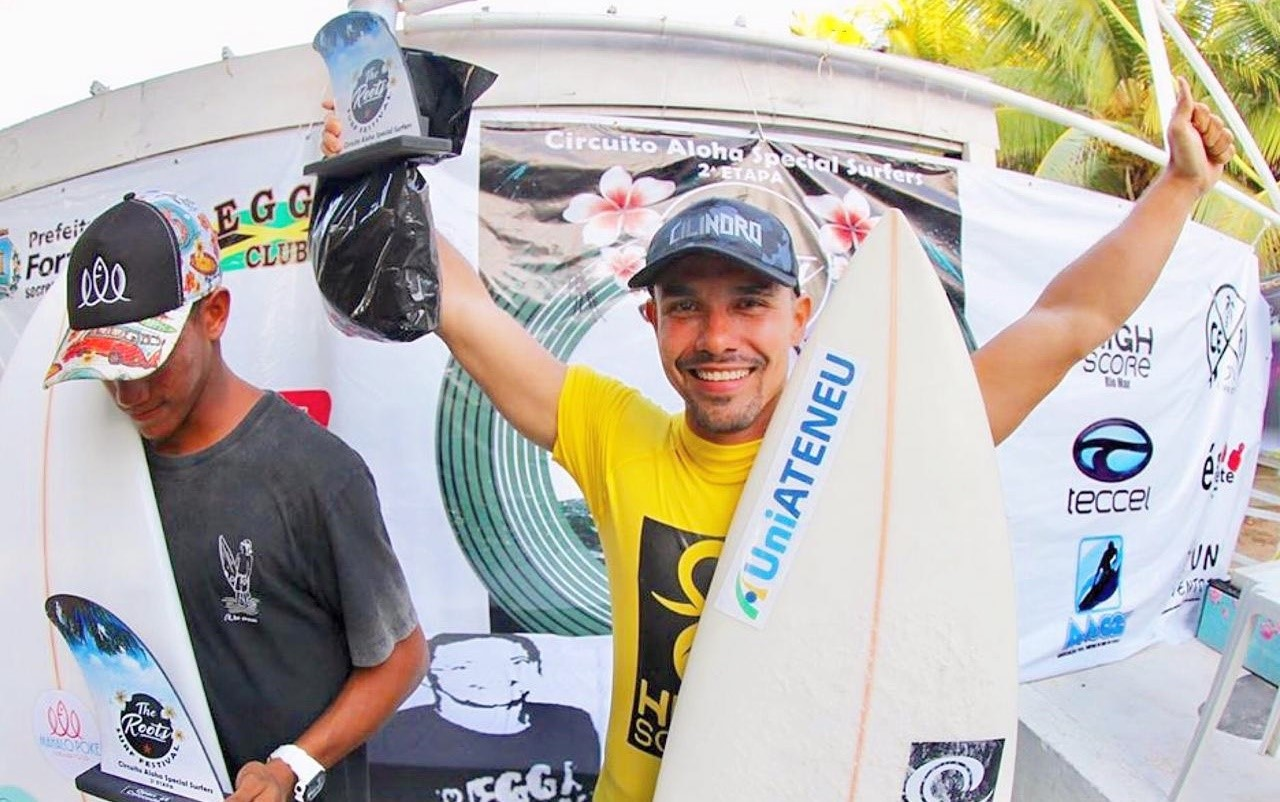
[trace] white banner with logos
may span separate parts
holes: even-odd
[[[525,686],[528,701],[578,708],[601,735],[607,714],[610,662],[605,591],[591,524],[573,482],[494,422],[481,438],[457,428],[484,406],[450,368],[449,353],[434,336],[403,345],[346,338],[327,322],[306,255],[312,184],[300,167],[316,157],[314,143],[291,130],[226,141],[98,173],[0,202],[0,370],[6,364],[25,323],[88,221],[127,192],[156,187],[185,193],[206,209],[218,230],[233,307],[223,351],[232,368],[253,383],[282,391],[361,452],[377,479],[386,518],[427,633],[525,634],[535,645],[541,669]],[[1189,637],[1207,577],[1224,576],[1243,516],[1258,448],[1269,360],[1266,309],[1258,290],[1256,262],[1246,245],[1189,225],[1154,293],[1115,337],[1084,360],[1000,450],[1017,577],[1023,677],[1030,680],[1125,657],[1153,642]],[[465,154],[428,169],[436,226],[505,290],[535,294],[558,269],[582,290],[561,304],[530,305],[511,295],[503,300],[525,324],[572,337],[568,358],[591,363],[641,387],[672,409],[679,402],[663,381],[649,333],[618,284],[641,241],[584,242],[590,222],[568,208],[574,194],[604,191],[606,181],[660,174],[678,188],[653,204],[718,183],[770,194],[806,229],[801,245],[819,253],[812,286],[823,288],[840,266],[830,250],[841,242],[835,200],[873,217],[888,204],[906,206],[979,345],[1028,307],[1052,275],[1117,222],[1128,206],[1110,198],[1009,173],[814,139],[760,143],[751,132],[663,125],[664,148],[648,147],[660,134],[635,121],[565,122],[529,115],[523,130],[509,119],[473,127]],[[526,504],[536,518],[540,504],[578,540],[543,545],[515,519],[485,523],[491,492],[509,493],[530,475],[534,484]],[[508,526],[529,560],[527,579],[484,561],[481,535]],[[6,729],[34,722],[31,738],[44,738],[40,700],[0,696]],[[495,267],[503,226],[527,229],[546,249]],[[511,187],[539,169],[563,182],[555,193],[522,194]],[[5,544],[7,562],[40,570],[37,541]],[[468,459],[494,462],[492,477],[470,486],[451,470]],[[38,492],[19,466],[10,466],[8,487],[17,492]],[[429,707],[436,691],[426,685],[405,707]],[[618,122],[635,136],[602,138]],[[567,599],[565,610],[547,610],[546,598]],[[14,643],[16,653],[50,646]],[[567,152],[566,142],[599,144]]]
[[[1160,639],[1179,640],[1191,636],[1208,578],[1225,575],[1244,514],[1258,453],[1270,357],[1269,313],[1259,293],[1256,259],[1244,245],[1197,225],[1189,225],[1152,294],[1113,337],[1078,364],[998,451],[1014,548],[1023,679],[1045,677],[1125,657]],[[968,170],[961,187],[969,319],[977,340],[982,343],[1028,308],[1055,272],[1120,221],[1128,205],[1084,191],[1015,174]]]

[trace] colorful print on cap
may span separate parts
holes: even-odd
[[[219,264],[220,254],[215,233],[208,217],[187,198],[168,192],[149,191],[137,195],[136,199],[150,204],[162,214],[170,225],[177,239],[183,271],[183,286],[184,302],[190,303],[208,294],[221,283]]]
[[[214,291],[221,283],[218,242],[209,219],[191,200],[170,192],[150,191],[128,196],[95,218],[73,248],[67,300],[70,325],[43,382],[45,387],[70,379],[124,381],[145,378],[163,365],[176,345],[194,303]]]

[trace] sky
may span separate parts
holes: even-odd
[[[150,78],[220,60],[224,46],[238,56],[307,43],[325,22],[347,10],[347,0],[212,0],[208,2],[184,2],[180,0],[0,0],[0,129],[89,97],[89,86],[97,81],[111,88],[121,88]],[[449,6],[431,13],[474,13],[486,7],[495,12],[527,12],[531,6],[542,12],[602,13],[611,6],[627,16],[663,16],[705,24],[731,24],[741,15],[750,27],[785,34],[792,10],[840,7],[842,3],[772,0],[475,0]]]

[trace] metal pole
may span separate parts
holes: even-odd
[[[1171,68],[1159,22],[1156,0],[1137,0],[1136,4],[1151,72],[1151,80],[1155,95],[1162,141],[1167,139],[1167,128],[1176,104],[1176,92]]]
[[[1157,6],[1156,10],[1159,20],[1181,52],[1188,60],[1193,71],[1204,85],[1236,138],[1236,142],[1257,173],[1274,209],[1280,209],[1280,189],[1270,167],[1243,119],[1208,64],[1172,14],[1162,6]]]

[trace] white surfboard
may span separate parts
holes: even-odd
[[[994,451],[970,359],[942,290],[905,217],[895,211],[885,216],[858,251],[816,324],[786,387],[734,518],[691,652],[658,781],[657,802],[722,799],[746,802],[1006,801],[1010,798],[1016,734],[1016,639],[1012,567]]]
[[[0,475],[9,477],[11,492],[0,506],[0,561],[8,567],[0,591],[7,649],[15,658],[0,665],[0,787],[13,787],[42,802],[83,799],[80,790],[107,798],[219,802],[231,788],[186,631],[140,439],[129,420],[117,411],[99,381],[71,381],[43,390],[42,383],[65,321],[65,291],[61,280],[52,287],[29,322],[0,381],[0,407],[7,418],[0,458]]]

